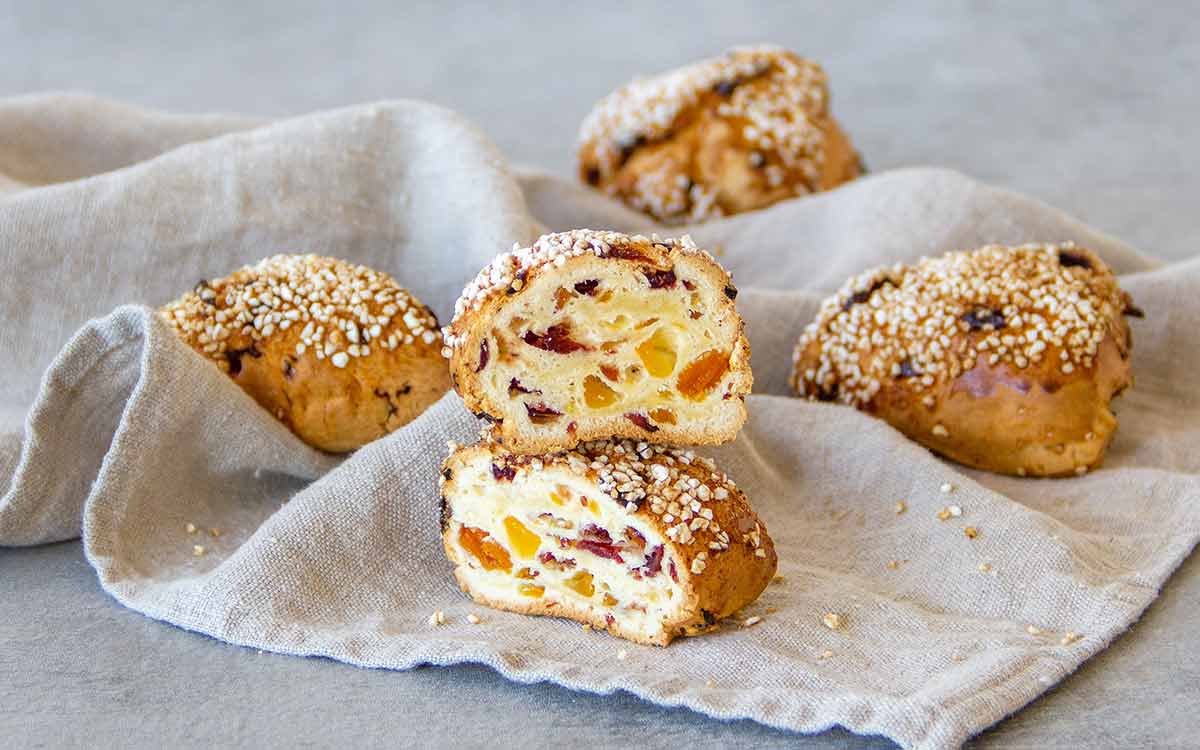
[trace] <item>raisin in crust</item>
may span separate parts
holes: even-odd
[[[309,445],[330,452],[351,451],[408,423],[449,390],[449,374],[441,354],[434,314],[387,275],[334,259],[309,255],[276,255],[218,280],[200,282],[194,290],[160,309],[160,315],[191,347],[212,361],[252,397]]]
[[[1133,383],[1130,372],[1131,332],[1124,315],[1141,316],[1106,265],[1092,251],[1067,243],[985,248],[923,260],[914,267],[879,268],[849,280],[835,296],[824,301],[817,319],[801,336],[794,355],[793,388],[807,398],[849,404],[880,417],[935,452],[974,468],[1021,476],[1066,476],[1083,473],[1100,465],[1117,425],[1109,401]]]
[[[733,439],[747,416],[742,397],[751,391],[750,352],[735,305],[736,290],[721,265],[687,239],[665,240],[588,230],[544,235],[532,246],[500,256],[469,285],[457,304],[454,322],[443,331],[454,383],[469,409],[494,425],[493,438],[515,452],[535,454],[567,449],[587,440],[624,437],[676,444],[715,444]]]
[[[585,182],[666,224],[696,222],[760,208],[788,198],[830,189],[858,176],[863,170],[860,157],[830,112],[827,76],[819,65],[782,48],[767,45],[743,48],[657,76],[635,80],[599,102],[581,125],[578,150],[579,176]]]
[[[482,604],[519,613],[565,617],[643,644],[668,645],[675,637],[706,632],[721,619],[754,601],[772,579],[778,564],[773,543],[744,496],[712,462],[688,451],[626,440],[585,443],[572,451],[538,457],[513,454],[490,442],[455,450],[444,463],[440,483],[443,543],[462,590]]]

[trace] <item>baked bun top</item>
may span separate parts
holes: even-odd
[[[519,471],[541,472],[555,466],[565,466],[594,480],[599,488],[631,514],[645,518],[658,531],[683,548],[690,549],[690,573],[701,576],[710,557],[729,549],[731,543],[747,545],[757,557],[767,557],[770,542],[743,494],[712,460],[686,449],[624,439],[585,442],[570,450],[538,456],[499,453],[493,458],[492,473],[497,480],[510,479]]]
[[[821,171],[829,112],[827,76],[819,64],[778,46],[763,45],[733,49],[721,56],[697,62],[660,75],[637,79],[602,99],[583,121],[577,141],[583,180],[591,184],[607,183],[635,147],[666,138],[690,121],[696,108],[715,107],[717,115],[737,125],[748,146],[776,156],[782,170],[798,170],[816,191]]]
[[[215,362],[224,372],[237,374],[243,353],[263,350],[266,342],[293,327],[300,332],[293,348],[296,357],[310,357],[334,368],[344,368],[355,359],[414,346],[427,347],[437,341],[437,321],[432,312],[387,274],[332,258],[310,255],[275,255],[217,280],[202,281],[191,291],[161,308],[161,315],[189,345]]]
[[[702,256],[721,269],[719,263],[706,251],[697,247],[688,235],[678,239],[661,239],[604,230],[578,229],[564,232],[543,235],[529,247],[514,246],[512,251],[499,255],[467,285],[455,305],[454,316],[450,324],[442,329],[445,345],[443,356],[451,358],[455,348],[464,343],[464,332],[472,315],[497,297],[513,295],[522,290],[543,268],[563,266],[569,258],[589,254],[599,257],[644,261],[656,266],[669,267],[669,255],[674,248],[683,253]],[[726,293],[732,300],[738,292],[723,268],[720,273],[725,273]]]
[[[1086,376],[1093,370],[1101,343],[1111,335],[1123,352],[1128,349],[1128,329],[1121,315],[1140,315],[1107,266],[1091,250],[1066,243],[1008,247],[993,245],[970,252],[953,252],[909,266],[878,267],[848,280],[836,294],[823,302],[816,320],[805,329],[794,354],[793,388],[807,396],[867,408],[885,384],[911,389],[916,394],[938,388],[972,370],[979,363],[1022,371],[1044,380],[1066,380]]]

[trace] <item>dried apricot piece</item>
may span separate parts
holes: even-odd
[[[585,402],[589,408],[596,409],[607,407],[620,400],[620,394],[608,386],[598,377],[594,375],[587,375],[584,380],[584,392]]]
[[[541,539],[537,534],[531,531],[515,517],[510,515],[505,518],[503,522],[507,533],[510,545],[517,556],[526,559],[533,558],[541,544]]]
[[[677,389],[685,397],[694,401],[702,400],[720,381],[729,369],[729,354],[711,350],[701,355],[683,369],[678,378]]]
[[[661,328],[637,347],[637,352],[650,375],[659,378],[664,378],[670,375],[675,369],[677,355],[670,337],[665,329]]]
[[[605,594],[602,601],[603,605],[610,607],[614,606],[619,602],[609,594]]]
[[[579,571],[571,577],[563,581],[564,585],[584,597],[590,597],[594,594],[593,575],[585,571]]]
[[[540,598],[544,593],[544,588],[545,587],[533,584],[523,583],[518,586],[518,591],[521,595],[533,598]]]
[[[461,526],[458,535],[460,545],[472,554],[486,570],[502,570],[506,572],[511,572],[512,566],[511,559],[507,551],[484,530],[472,527]]]
[[[602,364],[599,369],[607,379],[613,382],[619,382],[620,378],[620,370],[614,366],[606,364]]]
[[[673,425],[677,423],[676,417],[671,410],[664,408],[650,410],[649,415],[654,422],[661,424],[668,424]]]

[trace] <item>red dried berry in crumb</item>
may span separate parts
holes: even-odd
[[[607,529],[601,527],[595,524],[588,524],[581,529],[580,538],[612,544],[612,540],[611,536]]]
[[[526,403],[525,406],[529,419],[535,424],[545,424],[554,421],[558,417],[562,416],[562,412],[556,410],[541,402],[533,404]]]
[[[670,576],[674,582],[678,583],[678,578],[675,564],[674,560],[670,560],[668,566]]]
[[[571,421],[567,426],[567,430],[568,434],[574,435],[577,429],[577,424],[575,421]]]
[[[489,346],[488,341],[486,338],[481,341],[480,348],[479,363],[475,370],[476,373],[480,372],[487,366],[489,359]]]
[[[626,539],[640,548],[644,548],[646,542],[645,538],[642,534],[632,527],[626,527],[625,534]]]
[[[615,624],[615,620],[614,616],[610,614],[605,614],[605,621],[607,626],[611,627]]]
[[[609,380],[613,382],[618,382],[620,378],[620,372],[618,368],[614,366],[606,364],[602,364],[599,368],[603,375]]]
[[[648,261],[650,259],[642,253],[627,246],[610,246],[606,257],[640,261]]]
[[[696,287],[695,288],[695,284],[687,280],[683,280],[682,283],[687,291],[694,291]]]
[[[532,331],[527,331],[521,339],[526,343],[537,348],[559,354],[567,354],[577,351],[591,351],[592,348],[570,338],[570,327],[565,324],[559,324],[548,327],[544,334],[537,334]]]
[[[626,413],[624,416],[635,425],[648,432],[655,432],[659,430],[657,426],[651,423],[649,419],[646,415],[638,413]]]
[[[657,545],[647,553],[643,565],[640,569],[644,577],[652,577],[658,574],[661,570],[661,566],[664,553],[664,549],[663,545]]]
[[[492,475],[496,481],[512,481],[515,476],[515,468],[506,465],[501,467],[494,463],[492,463],[491,468]]]
[[[575,284],[574,288],[576,292],[589,296],[593,296],[594,295],[599,284],[599,279],[589,279]]]
[[[669,269],[664,271],[656,270],[650,270],[644,271],[651,289],[669,289],[675,286],[677,279],[673,269]]]
[[[541,390],[532,390],[525,387],[523,385],[518,379],[514,377],[510,381],[508,388],[508,393],[510,397],[514,397],[517,394],[527,394],[536,393],[540,394]]]

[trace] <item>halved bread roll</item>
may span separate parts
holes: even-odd
[[[472,412],[494,424],[493,438],[514,452],[541,453],[570,448],[584,441],[614,437],[644,438],[674,444],[714,444],[732,440],[747,417],[742,398],[752,389],[749,349],[734,302],[737,292],[725,270],[706,252],[697,248],[689,238],[661,240],[590,229],[542,236],[534,245],[500,256],[469,285],[458,302],[453,323],[443,331],[455,386]]]
[[[539,457],[511,454],[491,441],[456,450],[444,463],[441,481],[443,542],[461,588],[480,604],[515,612],[569,618],[643,644],[666,645],[677,636],[698,634],[756,599],[774,575],[777,560],[772,540],[738,488],[708,460],[688,451],[626,440],[585,443],[576,450]]]

